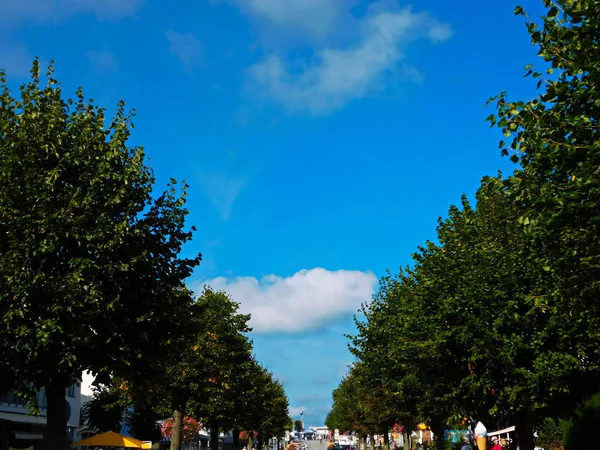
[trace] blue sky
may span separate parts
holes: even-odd
[[[15,86],[26,78],[33,56],[56,61],[56,76],[69,94],[82,84],[87,95],[109,109],[121,98],[138,111],[132,143],[144,145],[161,186],[171,177],[189,182],[190,222],[199,229],[187,252],[201,251],[205,258],[192,283],[196,288],[205,283],[228,290],[252,316],[257,357],[284,382],[294,416],[304,409],[307,424],[321,424],[331,403],[330,395],[351,360],[343,334],[353,330],[352,313],[370,297],[382,272],[408,263],[416,246],[435,235],[436,220],[464,193],[472,195],[483,175],[512,170],[510,163],[498,155],[499,134],[483,121],[493,111],[483,105],[489,97],[507,89],[514,98],[530,98],[534,93],[531,80],[523,78],[523,66],[536,60],[522,19],[513,17],[514,3],[467,0],[459,4],[430,0],[401,1],[315,0],[4,0],[0,16],[0,63]],[[537,15],[542,1],[528,0],[520,3]]]

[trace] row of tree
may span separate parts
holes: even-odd
[[[206,289],[198,299],[185,285],[202,256],[182,257],[182,249],[195,230],[186,228],[185,184],[180,191],[172,179],[164,193],[152,194],[155,180],[142,148],[128,145],[134,115],[125,113],[124,104],[119,103],[112,119],[107,121],[105,110],[86,100],[80,88],[75,98],[64,100],[51,66],[42,81],[38,60],[33,64],[31,80],[21,86],[18,99],[11,94],[4,72],[0,71],[0,387],[13,391],[36,407],[36,392],[44,388],[47,404],[47,424],[43,444],[49,450],[66,449],[67,406],[64,389],[79,381],[84,370],[92,372],[100,389],[99,398],[125,398],[134,403],[137,415],[147,411],[173,417],[172,449],[180,448],[183,415],[192,415],[212,429],[215,440],[219,429],[240,429],[265,437],[280,436],[289,422],[284,388],[252,357],[252,345],[247,336],[249,316],[238,313],[238,305],[224,293]]]
[[[539,94],[533,100],[512,102],[503,94],[493,99],[498,111],[487,119],[509,138],[499,143],[502,151],[518,165],[511,177],[485,177],[477,193],[475,206],[464,197],[460,206],[452,206],[447,218],[439,221],[436,242],[428,242],[413,255],[414,264],[384,277],[372,302],[361,309],[365,317],[357,321],[357,334],[349,337],[351,350],[358,360],[333,394],[334,403],[328,426],[364,434],[385,434],[397,423],[410,431],[423,420],[440,440],[445,428],[460,426],[463,419],[476,418],[491,426],[515,425],[521,450],[534,450],[534,430],[546,420],[570,417],[600,386],[600,153],[600,41],[600,2],[579,0],[543,0],[547,10],[538,25],[521,7],[514,12],[527,18],[528,30],[544,61],[542,71],[529,66],[526,74],[538,79]]]
[[[164,437],[170,438],[172,450],[180,449],[182,441],[198,439],[201,425],[209,431],[211,439],[210,447],[214,450],[218,449],[218,439],[220,431],[233,431],[234,447],[238,447],[240,435],[246,439],[251,450],[256,439],[259,450],[266,440],[283,437],[286,430],[291,432],[292,424],[288,414],[288,402],[283,386],[252,356],[252,344],[247,336],[250,316],[238,313],[238,305],[226,293],[214,291],[207,287],[192,307],[193,334],[174,335],[156,349],[163,355],[162,364],[154,366],[154,372],[130,381],[115,377],[109,386],[98,386],[93,399],[83,407],[83,421],[98,432],[119,431],[124,423],[128,425],[133,436],[139,439],[157,441]]]

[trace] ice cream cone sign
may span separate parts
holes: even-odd
[[[479,450],[487,450],[487,430],[485,426],[484,426],[482,422],[478,422],[475,428],[474,432],[474,436]]]

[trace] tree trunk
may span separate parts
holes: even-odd
[[[240,430],[234,429],[232,432],[232,444],[233,450],[238,450],[239,448],[239,440]]]
[[[387,428],[383,433],[384,440],[383,445],[383,450],[389,450],[390,448],[389,434]]]
[[[213,450],[218,450],[219,438],[219,429],[218,422],[214,421],[213,420],[210,424],[210,449]]]
[[[174,406],[173,411],[173,424],[170,442],[170,450],[181,450],[183,439],[184,422],[183,424],[184,414],[183,407],[179,406]]]
[[[371,434],[369,435],[370,441],[370,450],[374,450],[375,448],[375,439],[373,434]]]
[[[438,420],[433,420],[431,425],[431,433],[433,433],[433,441],[435,445],[436,450],[444,448],[444,432],[445,424]]]
[[[409,433],[405,431],[403,434],[403,446],[404,450],[409,450],[410,448],[410,437]]]
[[[530,414],[524,414],[515,421],[515,432],[516,432],[519,450],[534,450],[534,424]]]
[[[66,388],[65,383],[60,379],[49,381],[45,389],[47,404],[47,424],[45,429],[42,447],[46,450],[66,450],[68,445],[67,438],[67,411]]]
[[[248,434],[248,450],[253,450],[254,446],[254,433],[253,431],[249,431]]]

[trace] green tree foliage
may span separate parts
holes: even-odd
[[[238,408],[234,417],[234,429],[241,429],[248,440],[248,448],[252,448],[256,438],[259,448],[271,438],[282,438],[285,434],[286,429],[291,431],[290,421],[288,409],[288,400],[283,387],[280,382],[274,379],[272,374],[253,359],[247,369],[241,385],[237,388],[238,395],[235,403]]]
[[[358,335],[352,338],[353,352],[394,399],[395,413],[426,419],[435,430],[444,421],[469,416],[515,423],[521,449],[533,449],[533,428],[547,417],[554,419],[573,412],[580,401],[598,390],[600,363],[600,291],[600,219],[599,120],[600,44],[600,2],[569,0],[543,0],[547,11],[537,24],[519,7],[515,13],[526,16],[533,44],[537,46],[546,71],[528,67],[528,75],[538,79],[539,95],[528,101],[509,101],[505,93],[495,98],[498,113],[488,119],[501,128],[508,141],[500,143],[501,150],[520,166],[510,178],[484,178],[475,208],[465,199],[439,224],[437,242],[427,242],[414,256],[415,264],[395,276],[384,277],[379,293],[365,310],[365,321],[358,324]],[[415,412],[405,400],[411,399],[418,405]]]
[[[527,101],[510,101],[505,93],[495,98],[498,113],[489,117],[491,124],[500,127],[508,140],[499,144],[503,153],[521,166],[507,182],[514,202],[522,209],[520,221],[534,240],[538,257],[551,278],[537,300],[546,310],[554,312],[556,321],[547,334],[561,344],[561,359],[555,360],[553,370],[564,374],[565,379],[572,370],[594,377],[600,363],[600,304],[597,300],[600,293],[600,172],[599,167],[600,131],[598,127],[600,116],[600,44],[597,37],[600,32],[600,4],[596,1],[568,0],[544,1],[548,11],[537,23],[520,7],[514,12],[527,18],[529,32],[543,62],[543,70],[529,65],[527,75],[537,79],[538,95]],[[578,379],[576,383],[567,383],[565,387],[571,399],[575,401],[594,392],[595,383],[585,383]],[[564,406],[572,411],[573,401]]]
[[[146,441],[159,442],[162,437],[161,428],[158,422],[162,417],[158,414],[156,410],[152,405],[145,403],[133,404],[131,411],[126,414],[126,422],[129,427],[132,436],[139,440]]]
[[[536,446],[544,449],[545,450],[564,450],[563,441],[563,436],[565,427],[569,426],[569,422],[550,418],[546,418],[537,425],[537,431]]]
[[[468,416],[503,419],[516,424],[521,448],[533,449],[533,427],[541,417],[555,417],[572,407],[583,392],[597,387],[597,379],[590,376],[594,371],[583,361],[573,361],[572,341],[562,342],[556,329],[569,324],[560,308],[550,308],[542,296],[552,280],[552,274],[545,270],[534,239],[523,230],[517,219],[523,214],[507,194],[501,178],[485,178],[477,194],[477,208],[472,207],[465,197],[460,208],[452,207],[446,220],[440,221],[438,229],[438,243],[429,242],[414,255],[415,265],[406,269],[396,277],[385,277],[373,302],[364,310],[366,321],[359,325],[359,335],[353,338],[354,352],[369,367],[368,378],[381,383],[380,392],[389,392],[395,401],[384,401],[380,411],[388,410],[401,423],[408,425],[407,420],[425,419],[439,437],[445,421]],[[379,420],[382,425],[386,417],[379,415]],[[416,404],[416,410],[410,410],[411,402]]]
[[[303,424],[301,420],[295,420],[294,423],[294,427],[295,431],[299,432],[303,431]]]
[[[271,374],[266,369],[262,369],[259,377],[260,381],[255,388],[258,394],[257,403],[247,406],[257,408],[255,412],[259,414],[259,420],[257,428],[258,436],[265,442],[272,438],[281,438],[285,436],[285,432],[288,425],[288,400],[283,387],[279,381],[275,380]]]
[[[284,430],[285,431],[289,432],[293,431],[294,422],[291,416],[288,416],[288,418],[285,425]]]
[[[181,326],[159,347],[162,359],[145,383],[135,379],[128,394],[140,403],[153,406],[157,411],[172,417],[171,446],[172,450],[180,450],[183,441],[184,417],[188,415],[203,422],[218,439],[219,426],[228,427],[233,423],[237,405],[234,401],[241,391],[241,383],[251,362],[252,345],[246,334],[250,329],[247,324],[250,315],[238,314],[238,305],[226,293],[205,287],[202,293],[192,305],[181,311],[186,316]]]
[[[121,423],[125,413],[125,408],[121,401],[120,393],[115,390],[109,390],[105,388],[101,388],[95,390],[92,400],[88,401],[82,406],[81,423],[99,433],[110,431],[119,433],[122,427]]]
[[[598,444],[597,436],[594,432],[600,423],[600,394],[596,394],[585,402],[582,409],[575,416],[572,421],[567,423],[564,427],[564,436],[563,441],[565,450],[576,450],[586,448],[595,448]]]
[[[112,120],[107,121],[104,110],[85,100],[80,88],[75,99],[63,100],[62,92],[50,69],[45,83],[41,81],[39,65],[34,61],[31,81],[21,86],[19,100],[13,97],[0,70],[0,284],[0,361],[11,361],[10,367],[2,366],[1,380],[12,384],[19,394],[30,395],[44,386],[47,398],[48,420],[44,441],[47,449],[65,448],[66,444],[66,411],[65,388],[78,380],[84,370],[90,370],[105,384],[113,374],[128,377],[142,373],[157,359],[156,344],[175,331],[183,317],[172,313],[186,308],[192,301],[183,283],[201,258],[182,259],[178,256],[183,244],[191,238],[191,233],[184,229],[185,197],[176,193],[174,181],[165,193],[151,198],[154,180],[141,148],[126,145],[133,124],[121,101]]]
[[[401,343],[397,341],[400,326],[406,328],[405,332],[422,333],[422,323],[413,323],[409,328],[406,321],[400,322],[395,315],[400,305],[388,300],[390,296],[385,289],[385,284],[390,278],[382,278],[380,291],[369,305],[363,305],[361,311],[365,318],[364,321],[355,321],[359,333],[355,336],[349,336],[352,343],[350,349],[360,362],[354,365],[350,373],[357,379],[354,383],[363,401],[362,414],[365,434],[386,434],[395,423],[401,423],[408,429],[414,429],[418,415],[415,399],[419,397],[420,379],[406,370],[406,364],[412,363],[422,354],[415,352],[410,353],[408,348],[399,349]],[[404,286],[393,282],[396,289]],[[395,296],[401,301],[402,297]]]
[[[360,375],[355,365],[347,376],[341,381],[337,389],[334,390],[332,395],[333,399],[332,409],[328,414],[325,421],[326,426],[331,430],[337,429],[343,432],[353,431],[362,434],[369,434],[374,431],[369,426],[368,420],[362,407],[362,405],[370,400],[366,398],[366,393],[361,384]]]

